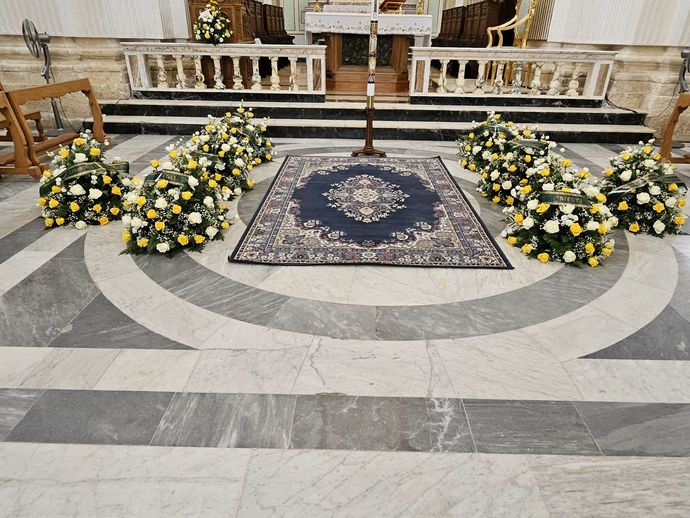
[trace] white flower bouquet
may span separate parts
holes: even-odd
[[[468,135],[461,137],[458,142],[459,146],[460,165],[472,171],[481,173],[494,161],[500,160],[508,142],[512,141],[517,135],[517,130],[512,122],[502,122],[501,115],[488,112],[486,120],[476,124]]]
[[[199,13],[198,19],[193,25],[194,40],[215,45],[222,43],[229,43],[232,32],[230,29],[230,22],[227,17],[221,10],[216,0],[210,0],[206,5],[205,9]]]
[[[69,225],[82,229],[89,225],[99,224],[104,225],[121,217],[123,181],[128,175],[128,162],[119,162],[105,163],[105,157],[108,141],[101,143],[94,139],[90,131],[86,131],[74,140],[70,146],[64,146],[55,153],[51,153],[53,169],[44,171],[39,191],[40,195],[38,202],[42,209],[42,215],[46,227]]]
[[[682,210],[686,203],[687,189],[677,177],[671,164],[661,162],[661,156],[653,150],[653,139],[646,143],[640,142],[639,146],[627,148],[610,161],[611,167],[605,169],[602,190],[610,199],[612,211],[618,218],[622,227],[633,233],[646,233],[661,237],[666,234],[676,234],[681,233],[686,220]]]

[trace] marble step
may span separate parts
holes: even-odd
[[[416,105],[405,103],[381,102],[376,105],[376,120],[409,121],[469,122],[484,119],[486,111],[494,111],[502,113],[505,119],[520,123],[543,123],[640,125],[644,123],[645,113],[612,108],[546,107],[519,106],[515,107],[487,106]],[[210,114],[218,116],[237,107],[241,101],[227,102],[203,100],[196,101],[127,99],[119,101],[105,101],[101,103],[103,113],[109,115],[121,115],[167,117],[203,117]],[[363,102],[326,102],[322,103],[292,102],[277,103],[257,101],[245,104],[253,106],[257,116],[279,119],[301,119],[362,120]]]
[[[653,134],[652,130],[641,125],[595,124],[569,124],[545,123],[539,125],[540,130],[548,134],[557,142],[633,143],[651,138]],[[274,118],[269,121],[269,134],[273,137],[302,138],[363,138],[365,123],[363,118],[358,120],[336,119],[303,119],[293,118]],[[188,135],[207,122],[205,117],[119,115],[106,115],[105,120],[106,133],[119,133]],[[434,140],[452,141],[471,129],[472,122],[378,120],[374,123],[376,139]],[[87,126],[91,122],[87,118]]]

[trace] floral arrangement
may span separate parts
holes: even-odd
[[[608,235],[618,222],[606,205],[606,198],[587,169],[576,172],[570,171],[571,162],[555,154],[551,154],[534,169],[532,182],[521,189],[516,206],[504,209],[510,220],[503,234],[511,245],[519,247],[526,255],[537,258],[540,262],[558,261],[572,264],[585,263],[595,268],[613,253],[615,242]]]
[[[501,122],[501,115],[489,112],[486,120],[478,124],[473,122],[474,126],[470,133],[458,140],[459,148],[460,164],[472,171],[483,172],[492,162],[500,160],[507,144],[517,136],[517,132],[512,122]]]
[[[686,219],[681,210],[686,203],[687,189],[673,173],[674,169],[671,164],[661,162],[661,156],[653,151],[653,139],[646,143],[640,142],[639,146],[627,148],[610,161],[611,167],[605,169],[602,190],[610,199],[613,213],[618,217],[622,227],[633,233],[646,233],[661,237],[666,234],[681,234]]]
[[[232,33],[230,29],[230,22],[227,17],[221,10],[216,0],[210,0],[206,5],[205,10],[201,11],[197,21],[193,25],[194,38],[199,41],[215,45],[228,42]]]
[[[42,215],[46,227],[69,225],[82,229],[89,225],[104,225],[121,217],[122,203],[123,181],[127,179],[128,162],[105,163],[105,157],[108,141],[101,143],[94,139],[90,131],[85,131],[75,138],[70,146],[61,147],[56,153],[51,153],[53,170],[44,171],[41,180],[39,204],[42,208]]]
[[[190,158],[183,170],[161,168],[159,164],[154,163],[154,171],[142,182],[137,180],[132,182],[133,188],[126,194],[124,204],[126,212],[122,219],[125,229],[122,234],[122,239],[125,244],[125,253],[136,254],[155,251],[172,256],[183,249],[201,251],[208,241],[223,238],[221,230],[231,226],[225,215],[227,208],[222,194],[206,169],[195,160]]]

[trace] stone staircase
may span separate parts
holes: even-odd
[[[375,135],[377,139],[430,140],[454,140],[472,127],[474,121],[484,120],[487,111],[501,112],[506,120],[537,127],[558,142],[633,143],[651,138],[654,131],[644,126],[645,114],[606,106],[599,102],[575,98],[544,99],[486,95],[466,97],[414,97],[411,102],[377,102],[375,116]],[[332,101],[318,95],[295,93],[286,93],[279,96],[262,93],[236,94],[228,91],[182,92],[167,91],[139,98],[101,102],[107,133],[122,133],[187,135],[205,123],[208,114],[219,116],[239,105],[243,99],[245,106],[252,106],[258,118],[268,117],[271,136],[294,138],[364,138],[364,101]],[[422,104],[425,100],[436,104]]]

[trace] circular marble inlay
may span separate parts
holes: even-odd
[[[410,196],[401,190],[399,185],[375,177],[367,174],[360,174],[342,181],[331,184],[331,188],[322,194],[329,200],[328,206],[336,209],[348,217],[363,223],[370,223],[377,222],[388,217],[399,210],[405,208],[404,201]]]

